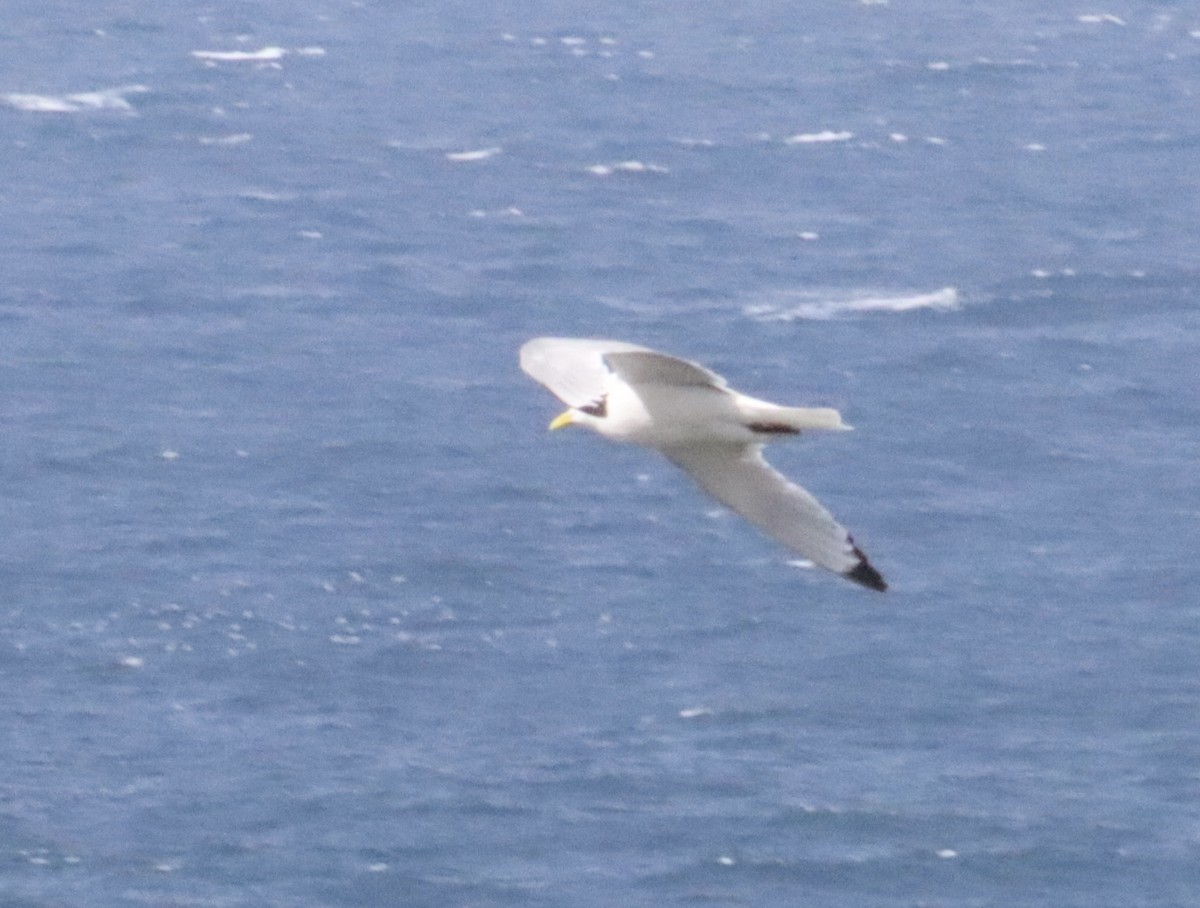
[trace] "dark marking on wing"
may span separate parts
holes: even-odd
[[[750,430],[759,434],[772,435],[800,435],[800,430],[782,423],[751,423],[747,425]]]
[[[854,568],[844,573],[847,578],[869,588],[882,592],[887,590],[888,585],[879,572],[870,564],[865,555],[857,546],[853,546],[853,552],[860,559]]]

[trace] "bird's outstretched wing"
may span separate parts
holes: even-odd
[[[888,585],[856,545],[846,529],[806,490],[788,480],[769,465],[762,456],[760,445],[737,445],[715,443],[663,449],[663,454],[688,473],[705,491],[788,548],[819,565],[875,590],[884,591]]]
[[[559,338],[533,338],[520,349],[520,365],[522,370],[549,390],[565,404],[577,408],[597,403],[606,394],[608,377],[612,369],[604,361],[605,354],[617,352],[651,352],[637,345],[617,341]]]
[[[608,390],[608,377],[612,373],[634,388],[644,384],[725,388],[727,383],[719,375],[694,363],[633,344],[618,341],[562,338],[537,338],[523,345],[520,352],[520,368],[569,406],[578,408],[597,403]]]
[[[603,357],[604,361],[618,377],[636,389],[640,385],[654,384],[672,386],[706,387],[725,389],[727,384],[721,376],[693,362],[654,351],[644,349],[633,351],[607,351]]]

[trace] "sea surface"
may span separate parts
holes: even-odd
[[[404,906],[414,908],[710,906],[1157,908],[1200,905],[1200,7],[1185,2],[852,0],[733,4],[521,2],[5,0],[0,38],[0,906]],[[579,431],[545,432],[559,405],[516,367],[518,346],[538,334],[634,340],[702,362],[758,398],[839,408],[856,432],[806,436],[769,452],[843,521],[892,586],[883,596],[807,565],[704,497],[665,461]]]

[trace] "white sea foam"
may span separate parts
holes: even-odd
[[[95,111],[113,111],[129,113],[135,110],[125,96],[149,91],[148,87],[141,85],[129,85],[119,87],[62,95],[45,95],[29,93],[10,93],[0,96],[5,103],[19,110],[38,113],[73,113]]]
[[[588,167],[587,171],[594,175],[604,177],[619,173],[645,174],[643,173],[660,174],[670,173],[668,168],[660,165],[632,160],[611,164],[598,164]]]
[[[812,293],[784,294],[784,303],[757,304],[744,307],[745,314],[758,321],[826,320],[848,315],[872,312],[903,312],[921,309],[950,310],[958,308],[960,304],[959,292],[951,286],[930,293],[895,295],[878,295],[868,294],[848,296],[840,299],[818,298]]]
[[[199,143],[203,145],[210,145],[231,146],[243,144],[252,141],[253,137],[252,133],[235,133],[221,136],[203,136],[199,137]]]
[[[489,147],[489,148],[446,153],[445,157],[448,161],[457,162],[475,162],[485,160],[501,153],[503,148],[497,147]]]
[[[274,62],[280,60],[289,52],[285,49],[277,46],[267,46],[255,51],[223,51],[195,50],[191,51],[191,56],[197,59],[209,62]]]
[[[473,209],[467,213],[471,218],[492,218],[496,217],[509,218],[519,218],[524,217],[525,213],[520,207],[514,205],[503,209],[487,210],[489,209]]]
[[[824,130],[816,133],[803,133],[794,135],[785,139],[785,144],[791,145],[802,144],[821,144],[843,142],[853,139],[855,133],[848,131],[842,131]]]

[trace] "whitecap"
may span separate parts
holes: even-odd
[[[791,321],[799,319],[826,320],[846,315],[874,312],[904,312],[923,309],[947,311],[958,308],[960,304],[959,292],[953,287],[947,287],[928,293],[897,295],[857,295],[839,299],[814,299],[812,293],[785,294],[786,298],[798,298],[803,301],[784,304],[759,304],[744,307],[745,314],[757,321]]]
[[[197,50],[191,51],[191,56],[197,59],[212,62],[273,62],[281,59],[288,53],[284,48],[276,46],[268,46],[255,51],[219,51]]]
[[[508,218],[519,218],[524,217],[525,213],[522,209],[515,205],[502,209],[491,210],[485,209],[473,209],[467,213],[469,217],[480,219],[497,217]]]
[[[794,135],[785,139],[785,144],[791,145],[800,144],[818,144],[844,142],[853,139],[855,133],[848,131],[842,131],[824,130],[816,133],[803,133]]]
[[[75,111],[79,109],[62,97],[17,93],[4,94],[5,102],[19,110],[31,112],[49,112],[54,113]]]
[[[106,89],[62,95],[45,95],[30,93],[9,93],[2,96],[4,102],[19,110],[38,113],[72,113],[94,111],[115,111],[129,113],[135,110],[125,96],[129,94],[142,93],[150,90],[144,85],[131,85]]]
[[[622,173],[643,174],[647,173],[656,174],[666,174],[670,171],[665,166],[633,160],[629,160],[612,164],[596,164],[587,168],[587,172],[597,176],[609,176],[615,173]]]
[[[288,192],[278,192],[266,190],[254,189],[249,189],[237,193],[237,197],[244,200],[259,202],[287,202],[294,201],[297,197],[296,193]]]
[[[200,136],[198,142],[203,145],[213,145],[230,146],[243,144],[252,140],[254,136],[250,133],[236,133],[220,136]]]
[[[490,147],[484,149],[455,152],[446,153],[445,157],[448,161],[457,162],[473,162],[485,160],[501,153],[502,149],[499,147]]]

